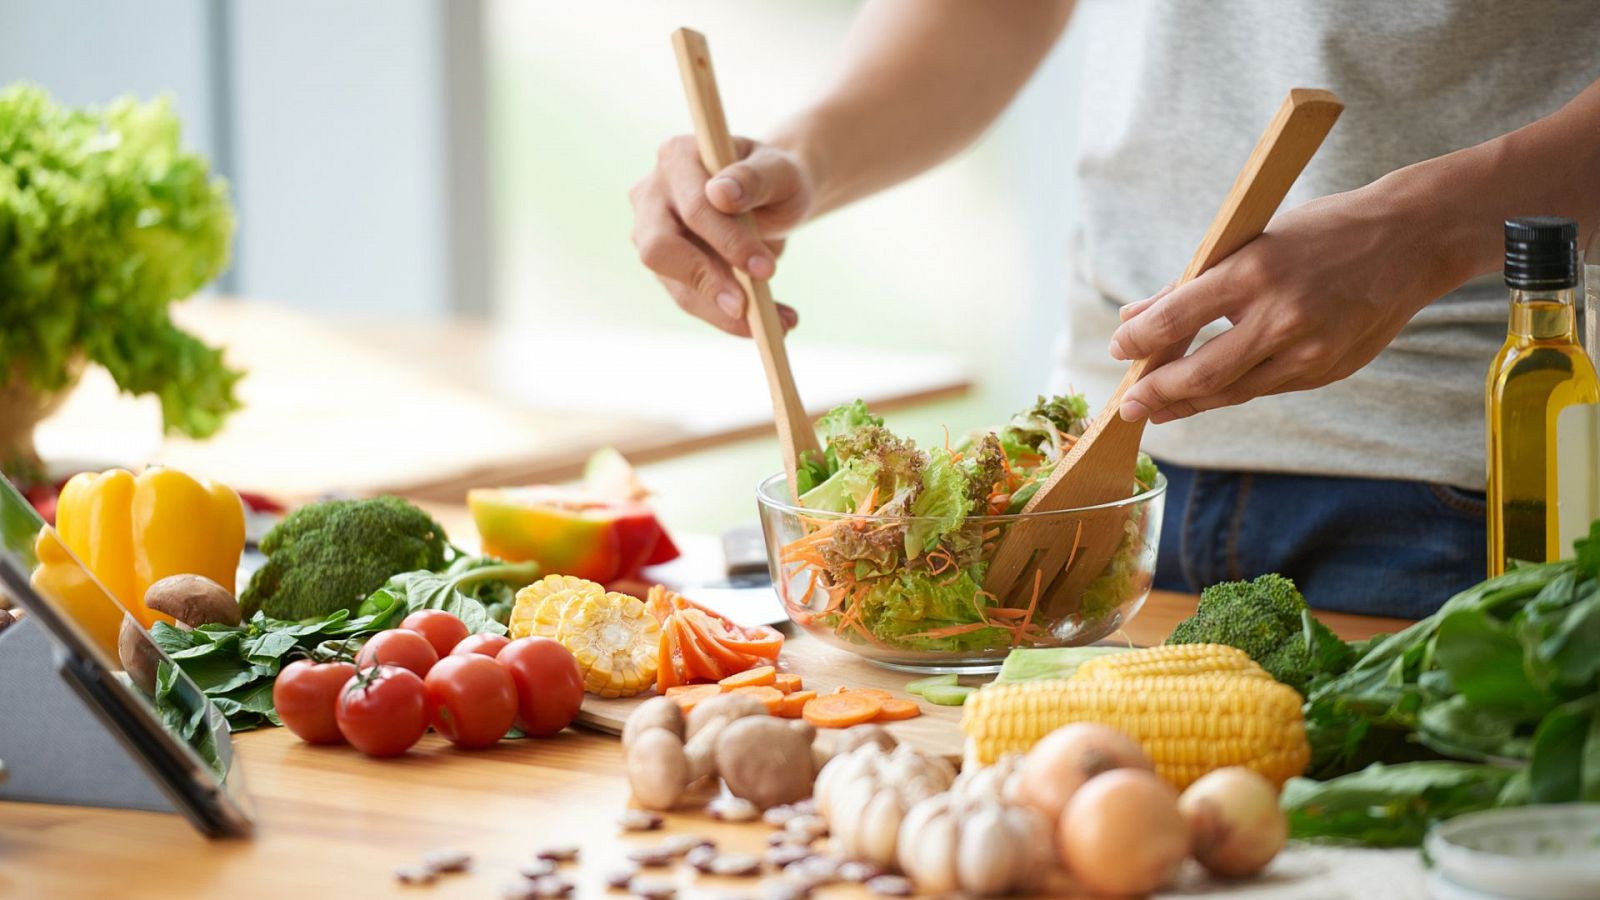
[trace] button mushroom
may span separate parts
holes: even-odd
[[[716,704],[734,695],[723,695],[708,700],[696,707],[685,723],[673,700],[666,698],[653,698],[636,709],[624,726],[626,768],[635,801],[646,809],[667,810],[676,806],[692,784],[714,772],[713,753],[718,737],[728,724],[742,717],[766,716],[766,706],[754,700],[754,709],[740,702]],[[754,698],[740,697],[734,700],[750,700]],[[674,707],[670,711],[662,703]],[[705,706],[711,709],[702,715]]]
[[[731,794],[745,799],[763,809],[780,804],[798,801],[811,793],[814,773],[811,745],[816,732],[808,723],[787,721],[766,716],[750,716],[729,723],[717,739],[715,750],[716,768]]]
[[[163,578],[150,585],[144,596],[144,604],[151,609],[173,617],[181,627],[187,629],[209,624],[239,625],[241,621],[240,606],[232,593],[212,580],[201,575],[183,574]]]

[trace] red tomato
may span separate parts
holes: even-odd
[[[506,735],[516,718],[519,706],[517,689],[509,671],[487,656],[474,653],[447,656],[439,661],[425,679],[429,702],[434,707],[433,724],[437,731],[459,747],[478,748],[493,745]]]
[[[279,717],[287,728],[304,741],[314,744],[337,744],[345,742],[335,718],[335,708],[341,689],[356,671],[356,666],[347,662],[316,663],[303,658],[283,668],[275,679],[272,698]]]
[[[355,661],[357,667],[363,670],[375,664],[391,664],[410,670],[419,677],[425,677],[429,670],[438,660],[439,656],[428,639],[418,632],[405,629],[389,629],[373,635],[357,654]]]
[[[339,730],[352,745],[369,756],[388,757],[400,755],[414,745],[428,729],[432,712],[423,680],[410,670],[395,665],[379,665],[362,669],[344,685],[334,710]]]
[[[556,641],[541,637],[526,637],[511,642],[499,652],[496,661],[507,669],[514,680],[519,700],[519,711],[515,726],[529,736],[543,737],[555,734],[570,724],[579,711],[584,695],[582,672],[570,651]]]
[[[422,634],[433,647],[438,657],[442,658],[450,653],[457,644],[468,636],[469,632],[467,627],[459,618],[443,610],[431,609],[420,609],[406,616],[399,627]]]
[[[452,656],[470,653],[483,655],[493,658],[511,641],[503,635],[484,633],[477,633],[469,636],[457,644],[451,652]]]

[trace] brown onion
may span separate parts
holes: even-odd
[[[1252,875],[1263,869],[1285,845],[1288,830],[1286,817],[1279,806],[1277,794],[1270,782],[1258,773],[1242,767],[1229,767],[1210,772],[1187,787],[1179,801],[1179,809],[1188,824],[1195,858],[1213,874],[1225,877],[1242,877]]]
[[[1008,800],[1039,810],[1052,823],[1057,822],[1071,797],[1088,779],[1113,769],[1126,768],[1153,770],[1153,764],[1137,742],[1120,731],[1105,725],[1093,723],[1073,723],[1054,730],[1036,743],[1023,759],[1008,786]]]
[[[1189,831],[1178,809],[1178,793],[1150,771],[1129,768],[1111,771],[1091,778],[1070,798],[1058,828],[1058,847],[1063,860],[1079,883],[1097,893],[1124,896],[1150,894],[1170,882],[1178,871],[1189,851]]]

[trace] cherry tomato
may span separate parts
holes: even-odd
[[[420,633],[405,629],[389,629],[373,635],[357,654],[355,661],[358,668],[363,669],[379,663],[399,666],[415,673],[419,678],[424,677],[439,658],[432,643]]]
[[[468,653],[449,656],[439,661],[425,679],[429,702],[434,707],[433,724],[437,731],[459,747],[478,748],[493,745],[506,735],[516,718],[518,710],[518,692],[510,672],[490,658],[480,654]]]
[[[339,730],[352,745],[369,756],[388,757],[400,755],[414,745],[428,729],[432,712],[423,680],[410,670],[394,665],[378,665],[361,669],[345,683],[334,711]]]
[[[455,646],[450,654],[457,655],[470,653],[483,655],[493,658],[511,641],[503,635],[485,633],[471,634]]]
[[[275,679],[272,698],[279,717],[287,728],[304,741],[314,744],[337,744],[345,742],[335,719],[335,708],[341,689],[356,671],[356,666],[347,662],[317,663],[303,658],[283,668]]]
[[[511,642],[499,652],[496,661],[510,672],[517,689],[519,705],[516,727],[529,736],[543,737],[555,734],[570,724],[579,711],[584,695],[582,672],[570,651],[556,641],[541,637],[526,637]]]
[[[406,616],[401,623],[400,628],[418,632],[426,638],[435,650],[438,657],[442,658],[450,653],[459,642],[468,636],[469,632],[467,627],[459,618],[443,610],[431,609],[420,609]]]

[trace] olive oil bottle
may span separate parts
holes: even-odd
[[[1510,561],[1538,562],[1560,558],[1555,454],[1558,416],[1569,405],[1600,402],[1600,382],[1593,363],[1576,338],[1575,297],[1578,275],[1576,222],[1556,217],[1526,217],[1505,221],[1505,281],[1511,290],[1508,338],[1489,369],[1486,396],[1488,443],[1488,561],[1490,576],[1502,573]]]

